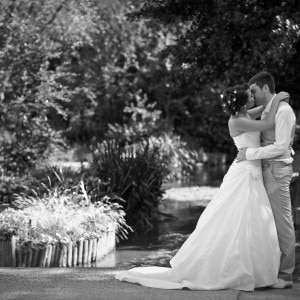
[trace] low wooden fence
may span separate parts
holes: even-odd
[[[59,242],[55,243],[23,244],[21,246],[15,236],[9,237],[0,236],[0,267],[64,267],[87,266],[101,260],[110,252],[115,249],[115,231],[108,231],[103,233],[100,238],[87,239],[66,243]]]

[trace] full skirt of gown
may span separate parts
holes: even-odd
[[[276,283],[280,259],[280,252],[274,219],[267,194],[263,184],[260,161],[245,161],[239,163],[233,162],[224,178],[219,190],[202,214],[195,229],[170,262],[171,267],[137,267],[126,271],[122,271],[115,277],[119,280],[139,284],[149,287],[165,289],[178,289],[187,288],[193,290],[209,290],[232,289],[251,291],[259,287],[269,286]]]

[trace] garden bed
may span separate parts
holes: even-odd
[[[15,196],[13,204],[4,206],[0,211],[0,267],[65,267],[88,266],[103,259],[109,252],[113,251],[119,239],[127,238],[128,230],[132,231],[131,227],[126,224],[124,211],[121,205],[112,199],[113,194],[107,195],[98,189],[94,190],[94,182],[97,188],[98,180],[92,181],[87,192],[83,180],[68,187],[63,185],[63,174],[54,171],[60,184],[52,186],[41,185],[44,189],[26,189],[32,194],[21,193]],[[97,194],[97,199],[92,198],[93,194]],[[48,180],[53,184],[53,180]]]

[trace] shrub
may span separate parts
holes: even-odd
[[[61,190],[65,190],[70,189],[74,191],[79,190],[78,184],[80,181],[84,173],[83,170],[75,171],[69,168],[63,168],[59,166],[48,166],[42,169],[35,170],[27,174],[28,175],[18,176],[11,173],[7,174],[3,172],[1,177],[0,188],[0,202],[9,203],[13,203],[16,198],[16,194],[25,194],[29,196],[43,196],[44,194],[49,192],[49,189],[59,188]]]
[[[10,236],[14,235],[25,236],[27,233],[29,224],[27,216],[22,212],[24,211],[16,210],[11,208],[7,208],[7,209],[0,213],[0,235],[5,236]]]
[[[166,161],[168,164],[169,173],[165,180],[166,181],[172,181],[181,178],[182,174],[191,174],[195,171],[198,160],[198,154],[196,151],[189,148],[186,142],[183,141],[179,135],[172,134],[168,133],[162,133],[159,137],[152,136],[149,138],[149,142],[152,148],[155,147],[159,147],[159,154],[162,160]]]
[[[3,172],[1,175],[0,188],[0,202],[7,203],[12,203],[15,197],[14,195],[23,191],[24,191],[24,187],[27,183],[28,181],[28,177],[22,176],[16,176],[12,174],[8,175],[7,174]]]
[[[142,144],[133,145],[124,147],[119,146],[115,141],[106,141],[98,145],[98,149],[94,151],[93,158],[93,166],[95,175],[102,180],[101,186],[106,187],[106,191],[117,195],[126,201],[125,203],[116,199],[124,208],[126,215],[126,219],[129,225],[136,229],[152,229],[152,214],[158,205],[163,191],[161,187],[164,179],[168,173],[168,165],[159,153],[160,148],[156,146],[151,146],[149,142]]]
[[[49,190],[48,194],[44,194],[43,197],[35,197],[24,194],[18,196],[14,204],[18,209],[7,208],[0,215],[0,235],[17,235],[21,243],[32,243],[58,241],[62,242],[84,238],[92,238],[101,236],[102,232],[114,230],[120,238],[126,238],[128,231],[132,229],[126,224],[124,217],[125,213],[117,203],[112,204],[106,199],[102,202],[90,203],[82,183],[82,191],[81,198],[67,191],[62,192],[57,189]]]

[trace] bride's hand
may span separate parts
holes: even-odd
[[[285,102],[289,103],[290,94],[286,92],[279,92],[276,96],[276,97],[278,100],[279,101],[287,101]]]

